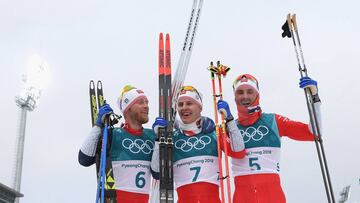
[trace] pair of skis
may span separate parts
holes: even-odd
[[[202,10],[203,0],[193,0],[193,4],[192,7],[189,21],[185,37],[184,43],[182,48],[181,53],[177,67],[172,83],[172,105],[173,110],[172,114],[173,120],[175,120],[177,107],[176,106],[178,95],[179,97],[180,90],[184,83],[192,52],[194,44],[198,26],[199,26],[200,15]],[[189,43],[189,38],[191,32],[191,38]],[[195,17],[195,22],[193,26],[194,19]]]
[[[159,116],[167,120],[168,124],[167,128],[159,128],[158,132],[159,140],[159,152],[160,184],[160,203],[174,202],[173,179],[173,164],[172,160],[173,154],[173,147],[172,134],[173,128],[172,126],[173,122],[172,111],[171,86],[171,64],[170,37],[168,33],[166,34],[165,45],[164,40],[163,33],[160,33],[159,38],[159,54],[158,58],[159,84]]]
[[[96,164],[96,171],[98,183],[96,199],[96,202],[100,202],[103,203],[105,199],[106,199],[112,203],[116,203],[116,199],[115,182],[113,176],[112,166],[109,153],[106,153],[108,146],[108,122],[105,122],[105,125],[103,133],[102,140],[98,142],[95,156]],[[103,94],[103,90],[101,81],[98,81],[95,89],[95,82],[91,79],[89,86],[90,105],[92,126],[94,126],[97,119],[98,111],[105,101]]]
[[[312,131],[315,136],[315,143],[321,169],[327,197],[329,203],[335,203],[335,200],[329,173],[325,154],[324,149],[323,142],[318,119],[316,115],[314,104],[311,93],[308,89],[304,90],[309,114],[310,118],[310,122],[312,127]],[[300,40],[295,13],[294,15],[288,14],[287,19],[285,23],[282,27],[283,30],[282,37],[287,37],[292,38],[297,60],[298,64],[298,67],[301,77],[306,77],[308,76],[300,41]]]
[[[166,119],[169,125],[166,129],[159,129],[159,148],[160,184],[159,188],[160,196],[159,194],[160,203],[170,203],[174,202],[173,166],[172,158],[173,156],[173,142],[172,137],[173,125],[176,115],[176,104],[179,92],[184,82],[194,44],[196,33],[200,19],[200,15],[203,3],[203,0],[193,0],[192,8],[183,46],[174,78],[172,81],[171,71],[170,36],[166,34],[164,44],[164,38],[163,33],[160,33],[159,40],[159,55],[158,59],[159,79],[159,116]],[[189,43],[190,34],[191,32],[191,38]],[[195,24],[193,24],[195,18]]]
[[[212,90],[214,106],[214,113],[216,129],[215,128],[217,139],[218,160],[219,166],[219,176],[221,195],[221,202],[225,202],[225,196],[224,185],[223,180],[226,179],[227,197],[227,202],[232,203],[231,198],[230,177],[229,166],[228,151],[226,141],[227,135],[226,137],[225,119],[223,114],[221,114],[221,123],[219,125],[217,104],[218,98],[221,100],[223,99],[222,90],[222,82],[221,78],[226,76],[227,72],[231,69],[229,67],[222,65],[219,60],[216,67],[213,63],[214,62],[210,62],[210,66],[208,68],[211,74]],[[225,164],[225,176],[222,169],[222,156],[221,145],[220,141],[223,141]],[[218,93],[216,90],[215,79],[215,75],[218,79]]]

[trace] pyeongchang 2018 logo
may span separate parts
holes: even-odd
[[[251,140],[255,141],[259,141],[265,136],[269,133],[269,129],[265,126],[261,125],[256,128],[251,126],[252,127],[249,127],[244,130],[240,130],[240,132],[243,138],[245,144]]]

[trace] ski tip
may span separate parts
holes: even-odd
[[[93,80],[90,80],[89,87],[91,89],[95,89],[95,84]]]
[[[170,50],[170,36],[168,32],[166,35],[166,49],[169,50]]]
[[[159,39],[162,40],[163,38],[163,33],[161,31],[159,34]]]
[[[97,82],[97,89],[102,89],[102,83],[99,79]]]

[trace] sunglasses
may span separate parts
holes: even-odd
[[[198,89],[196,89],[192,86],[182,86],[180,90],[180,95],[185,94],[187,91],[194,92],[199,96],[200,100],[202,100],[202,98],[200,94],[197,90]]]
[[[239,82],[247,82],[249,80],[254,83],[256,84],[257,89],[259,89],[258,81],[252,76],[248,74],[244,74],[239,76],[234,80],[233,85],[233,89],[235,89],[236,84]]]

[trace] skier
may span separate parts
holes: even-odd
[[[117,203],[125,203],[129,202],[138,203],[147,203],[149,198],[150,184],[151,173],[155,179],[159,175],[151,170],[150,164],[154,146],[155,135],[151,129],[145,129],[141,126],[149,121],[148,115],[149,111],[148,100],[143,91],[127,84],[124,88],[117,102],[120,109],[125,119],[125,123],[119,128],[111,128],[109,140],[111,145],[110,150],[110,154],[112,163],[117,199]],[[114,112],[109,104],[104,104],[99,110],[96,124],[92,129],[89,135],[84,142],[79,152],[79,163],[84,166],[91,166],[95,161],[95,155],[96,147],[104,125],[104,118]]]
[[[232,166],[235,182],[234,203],[285,203],[286,199],[280,183],[279,169],[281,138],[285,136],[295,140],[304,141],[310,141],[314,140],[314,136],[311,131],[311,126],[303,123],[291,120],[283,116],[272,113],[262,113],[259,102],[260,98],[258,82],[256,78],[248,74],[243,74],[236,78],[234,82],[233,87],[238,116],[237,125],[244,139],[246,154],[245,158],[241,158],[238,154],[230,151],[228,155],[232,157]],[[313,101],[319,118],[320,118],[320,100],[318,95],[317,82],[308,77],[304,77],[300,79],[300,88],[309,88],[311,92]],[[217,105],[219,110],[225,112],[225,118],[232,117],[227,101],[219,100]]]
[[[174,146],[173,167],[175,184],[178,196],[178,203],[220,203],[219,194],[219,172],[217,144],[214,121],[209,118],[201,116],[203,106],[201,94],[192,86],[182,86],[177,102],[177,109],[180,119],[176,120],[173,138]],[[233,149],[238,152],[244,150],[244,144],[240,132],[234,123],[232,131],[236,132],[233,135],[236,146],[243,146],[243,148]],[[157,118],[152,126],[156,134],[158,127],[166,127],[167,123],[163,118]],[[157,153],[155,148],[154,154]]]

